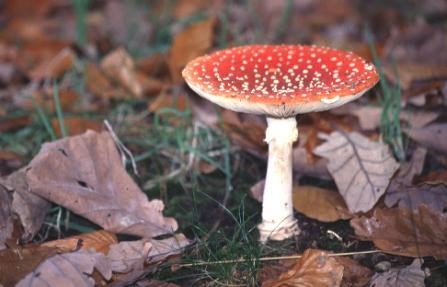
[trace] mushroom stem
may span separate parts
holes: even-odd
[[[267,127],[265,140],[269,145],[269,153],[267,171],[263,199],[262,222],[258,227],[260,234],[260,241],[265,243],[268,239],[277,240],[282,240],[298,234],[299,230],[296,219],[294,217],[292,199],[292,143],[298,139],[298,132],[297,123],[295,117],[285,118],[277,118],[267,117]]]

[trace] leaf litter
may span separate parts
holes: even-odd
[[[26,179],[32,192],[52,202],[59,204],[99,225],[109,231],[136,235],[149,238],[165,234],[172,234],[178,227],[175,219],[163,217],[162,212],[165,205],[159,200],[153,200],[149,201],[126,171],[124,167],[112,137],[106,132],[100,133],[88,131],[84,134],[44,144],[38,154],[29,164],[26,171]]]

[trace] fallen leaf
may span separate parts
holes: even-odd
[[[12,206],[11,206],[13,213],[17,215],[24,229],[24,232],[22,236],[22,240],[27,241],[31,240],[39,230],[45,218],[46,214],[50,207],[50,203],[39,196],[29,191],[29,188],[25,176],[25,167],[13,173],[0,182],[0,184],[10,192],[12,192]]]
[[[116,244],[110,246],[110,250],[107,256],[109,258],[112,265],[112,270],[121,273],[126,273],[132,270],[143,270],[147,264],[159,262],[165,260],[170,256],[182,253],[185,247],[190,244],[189,240],[182,234],[177,234],[173,237],[161,240],[148,239],[144,239],[136,241],[127,241]]]
[[[128,91],[134,96],[138,98],[142,96],[143,92],[143,88],[140,82],[138,81],[135,68],[135,64],[133,60],[127,52],[123,48],[118,48],[105,56],[101,61],[100,66],[105,75],[113,81],[117,82],[121,86]]]
[[[362,287],[367,285],[373,273],[370,269],[360,264],[355,260],[348,257],[341,256],[333,257],[337,262],[343,266],[343,276],[341,284],[342,287]]]
[[[372,208],[385,191],[394,172],[398,169],[399,165],[392,156],[387,146],[380,142],[374,142],[365,137],[357,132],[347,133],[336,131],[328,135],[321,135],[327,141],[316,148],[314,153],[330,160],[327,167],[333,178],[351,213],[361,212],[366,212]]]
[[[431,64],[404,63],[403,63],[401,63],[394,66],[386,65],[384,67],[384,73],[391,81],[395,83],[399,83],[400,87],[405,90],[410,88],[411,84],[416,81],[439,80],[443,80],[447,79],[447,66],[441,64],[437,65]]]
[[[403,268],[392,268],[386,272],[380,273],[376,273],[372,278],[369,286],[372,287],[425,287],[424,281],[427,274],[421,269],[423,261],[423,258],[416,258],[411,265]]]
[[[135,73],[135,78],[137,82],[141,85],[142,91],[142,95],[146,96],[150,96],[159,94],[163,89],[165,84],[161,81],[154,78],[152,78],[141,72],[137,71]]]
[[[447,170],[437,170],[429,172],[427,175],[421,176],[417,176],[414,181],[418,184],[422,184],[421,183],[433,185],[442,184],[447,185]]]
[[[154,101],[153,101],[148,104],[148,108],[149,112],[153,113],[161,109],[170,108],[172,108],[181,111],[185,111],[188,107],[189,105],[186,96],[182,94],[174,94],[167,92],[163,92],[158,96],[156,97]]]
[[[13,171],[18,169],[23,165],[23,161],[21,156],[14,152],[4,150],[0,150],[0,177],[5,176],[9,174]]]
[[[68,48],[65,48],[52,58],[44,61],[40,63],[34,68],[29,72],[29,77],[34,81],[40,81],[44,79],[54,79],[58,78],[68,71],[72,69],[74,65],[76,60],[76,56],[72,50]]]
[[[315,163],[311,163],[309,159],[308,152],[306,148],[298,146],[298,147],[293,148],[292,154],[293,158],[293,168],[294,172],[300,175],[306,175],[315,177],[319,178],[330,179],[331,177],[326,167],[327,165],[327,160],[323,158],[318,159]]]
[[[167,54],[156,53],[147,57],[139,59],[136,62],[136,66],[138,70],[152,77],[155,77],[160,78],[169,73],[169,68],[167,64]]]
[[[447,123],[436,123],[420,128],[414,128],[402,129],[409,137],[423,146],[431,150],[437,151],[447,155]]]
[[[138,281],[135,286],[138,287],[179,287],[181,286],[176,284],[164,282],[158,280],[152,279],[145,279],[147,280]]]
[[[25,127],[30,124],[31,124],[32,120],[32,118],[28,115],[22,115],[24,116],[10,117],[0,118],[0,133],[2,133],[14,131]]]
[[[193,59],[204,54],[212,47],[213,37],[214,33],[213,33],[216,22],[215,18],[209,18],[209,19],[190,25],[183,31],[175,35],[171,49],[168,58],[168,64],[171,76],[174,83],[179,83],[183,81],[181,74],[181,71],[188,62]]]
[[[432,256],[440,260],[447,257],[447,214],[438,212],[429,208],[421,204],[416,212],[405,208],[376,208],[373,212],[372,216],[362,216],[351,219],[350,224],[354,229],[357,236],[364,240],[372,240],[376,247],[388,253],[407,256],[416,257]]]
[[[12,199],[9,193],[0,183],[0,251],[6,248],[5,244],[6,240],[10,238],[12,234],[14,226],[13,224],[12,211],[11,209]]]
[[[286,272],[282,273],[279,278],[268,280],[262,283],[262,287],[291,286],[320,286],[322,287],[327,286],[329,287],[340,286],[343,274],[343,266],[338,263],[335,259],[328,256],[326,252],[313,249],[308,249],[292,268]]]
[[[32,101],[29,97],[21,101],[19,101],[18,106],[28,110],[34,110],[35,108],[33,102],[34,101],[44,110],[50,113],[54,113],[55,109],[54,96],[53,97],[54,90],[51,84],[48,88],[36,91],[32,95]],[[61,109],[65,112],[69,111],[73,111],[76,103],[80,97],[78,93],[71,89],[61,87],[59,90],[59,98]]]
[[[387,207],[392,207],[396,205],[401,208],[408,208],[417,210],[418,206],[424,204],[435,211],[442,212],[447,209],[447,186],[442,184],[438,185],[430,185],[425,184],[421,185],[413,186],[408,186],[399,190],[395,191],[391,193],[387,193],[385,197],[384,202]]]
[[[252,198],[259,202],[262,202],[263,200],[263,195],[265,184],[265,180],[260,180],[250,188],[250,194]]]
[[[80,117],[69,116],[64,118],[64,124],[68,135],[78,135],[83,133],[87,131],[87,130],[91,130],[99,132],[101,131],[103,126],[101,122]],[[56,134],[57,137],[60,138],[62,137],[62,133],[60,127],[60,121],[56,118],[51,119],[51,125]]]
[[[387,193],[391,193],[396,191],[400,191],[404,188],[412,185],[413,179],[422,172],[424,167],[427,150],[423,148],[418,147],[413,153],[410,161],[405,161],[407,162],[402,163],[397,174],[393,177],[391,182],[388,188]]]
[[[111,244],[116,244],[118,241],[116,237],[113,233],[103,230],[98,230],[100,231],[96,231],[73,236],[63,239],[49,241],[42,244],[40,246],[55,248],[60,251],[65,252],[71,252],[79,250],[87,250],[92,249],[98,252],[105,254],[109,253],[109,248]]]
[[[67,286],[88,287],[92,287],[96,285],[92,275],[95,269],[101,274],[104,279],[109,280],[112,276],[112,272],[110,264],[105,256],[101,253],[97,253],[93,251],[88,251],[83,250],[75,252],[55,255],[41,263],[34,271],[30,273],[15,286],[20,287],[30,287]]]
[[[177,229],[176,219],[163,217],[162,212],[164,208],[163,202],[159,200],[149,201],[125,170],[112,137],[107,132],[99,133],[88,131],[84,134],[44,144],[39,153],[31,162],[27,170],[26,178],[32,192],[60,205],[90,220],[110,232],[132,234],[149,238],[173,232]]]
[[[324,222],[333,222],[342,219],[347,219],[352,218],[353,215],[349,212],[342,198],[339,193],[325,189],[312,186],[295,186],[293,189],[293,205],[296,210],[311,218]]]
[[[86,66],[86,86],[89,91],[98,97],[108,100],[111,99],[122,99],[126,98],[126,92],[120,87],[114,87],[109,80],[95,64],[89,63]]]
[[[17,286],[16,284],[21,280],[29,273],[33,271],[38,265],[46,259],[58,253],[57,250],[53,248],[43,247],[37,245],[33,245],[25,248],[20,247],[7,249],[0,251],[0,286]]]

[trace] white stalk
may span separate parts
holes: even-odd
[[[267,117],[267,127],[265,140],[269,145],[269,151],[267,172],[263,197],[262,223],[258,226],[260,233],[260,241],[265,243],[268,239],[277,240],[282,240],[293,236],[299,233],[297,222],[293,215],[292,192],[292,143],[298,139],[298,131],[295,117],[285,118],[284,119]]]

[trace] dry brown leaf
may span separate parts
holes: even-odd
[[[126,51],[122,48],[118,48],[105,56],[101,61],[100,66],[103,72],[113,81],[117,82],[122,87],[128,91],[134,96],[138,98],[142,96],[143,92],[143,88],[141,84],[137,78],[134,61]]]
[[[411,84],[416,81],[439,80],[443,80],[447,79],[447,66],[441,64],[439,65],[418,64],[414,63],[402,63],[395,66],[390,66],[386,65],[384,68],[385,75],[389,78],[395,83],[399,83],[401,88],[406,89],[410,88]]]
[[[393,177],[387,190],[387,194],[394,192],[398,192],[407,187],[411,187],[414,177],[420,174],[424,167],[427,149],[418,147],[413,153],[410,161],[402,163],[397,174]]]
[[[343,266],[343,276],[341,284],[341,287],[362,287],[367,285],[373,273],[370,269],[360,264],[355,260],[348,257],[341,256],[333,257],[337,262]]]
[[[438,185],[430,185],[424,184],[422,185],[412,186],[408,186],[396,191],[391,193],[387,193],[385,197],[384,202],[387,207],[391,207],[397,204],[401,208],[411,208],[416,210],[420,204],[424,204],[435,211],[442,212],[447,209],[447,186],[442,184]]]
[[[244,115],[227,110],[221,110],[222,127],[232,142],[234,144],[249,152],[259,155],[265,155],[268,147],[264,140],[265,138],[265,133],[266,125],[263,118],[256,115],[244,114]]]
[[[174,83],[178,83],[184,81],[181,75],[181,71],[188,62],[193,59],[204,54],[212,47],[213,37],[213,33],[216,22],[215,18],[212,18],[193,24],[188,27],[183,31],[177,34],[174,38],[168,59],[168,64],[171,76]]]
[[[447,123],[436,123],[420,128],[414,128],[402,129],[409,137],[423,146],[427,147],[429,150],[433,150],[447,155]]]
[[[438,212],[424,205],[420,205],[417,212],[404,208],[376,208],[371,217],[363,216],[351,219],[350,222],[355,231],[356,235],[365,240],[372,240],[377,248],[389,253],[415,257],[432,256],[440,260],[447,257],[447,214]]]
[[[96,285],[92,275],[95,269],[101,274],[104,279],[109,280],[112,276],[112,272],[110,264],[105,256],[101,253],[97,253],[93,251],[88,251],[82,250],[75,252],[56,255],[46,260],[37,267],[34,271],[30,273],[15,286],[20,287],[52,287],[67,286],[88,287],[92,287]]]
[[[137,71],[135,73],[135,78],[137,82],[141,85],[142,89],[142,94],[145,96],[151,96],[159,94],[163,89],[165,84],[161,81],[154,78],[149,77],[145,74],[143,72]]]
[[[153,113],[161,109],[168,108],[173,108],[180,111],[185,111],[188,107],[189,105],[186,96],[183,94],[174,94],[166,92],[162,92],[159,96],[156,97],[154,101],[153,101],[148,104],[148,108],[149,112]]]
[[[1,118],[0,121],[0,133],[8,132],[20,129],[28,125],[32,122],[32,118],[28,115],[23,115],[25,116],[21,116],[10,118]]]
[[[70,252],[80,250],[86,250],[93,249],[97,252],[107,254],[109,250],[110,245],[118,243],[116,236],[112,233],[104,230],[96,231],[73,236],[63,239],[56,240],[45,242],[40,246],[56,248],[60,251],[66,252]]]
[[[359,119],[359,123],[362,130],[374,130],[380,126],[380,119],[382,111],[382,108],[377,106],[364,106],[353,103],[349,103],[333,111],[334,113],[339,114],[348,114],[355,115]],[[423,127],[429,124],[435,120],[439,117],[439,113],[430,111],[418,110],[402,110],[399,115],[399,119],[407,123],[412,127]]]
[[[53,95],[54,91],[51,85],[45,89],[39,90],[32,94],[33,100],[32,100],[28,98],[19,102],[18,106],[28,110],[34,110],[33,99],[41,108],[51,113],[55,112],[55,104]],[[66,112],[74,110],[75,104],[80,97],[78,93],[72,89],[64,88],[60,88],[59,91],[59,99],[62,110]]]
[[[343,274],[343,266],[338,263],[335,259],[328,256],[326,252],[313,249],[308,249],[292,268],[286,272],[282,273],[279,278],[268,280],[262,283],[262,287],[297,286],[319,286],[323,287],[326,286],[331,287],[340,286]]]
[[[176,219],[163,217],[162,212],[164,208],[163,202],[159,200],[148,201],[146,196],[127,173],[124,167],[112,137],[107,132],[99,133],[88,131],[84,134],[44,144],[39,153],[31,162],[27,170],[26,178],[32,192],[67,208],[99,225],[105,229],[117,233],[126,233],[150,238],[160,235],[174,232],[177,228]]]
[[[41,262],[57,253],[57,249],[32,245],[25,248],[20,247],[16,248],[7,249],[0,251],[0,286],[14,286],[28,274],[34,270]]]
[[[18,170],[23,164],[23,160],[21,156],[14,152],[9,151],[5,150],[0,150],[0,177],[5,176],[9,174],[15,170]]]
[[[12,197],[12,210],[19,218],[24,230],[22,237],[22,240],[27,241],[32,239],[39,230],[50,207],[50,203],[39,196],[29,191],[28,184],[26,183],[25,172],[25,167],[7,176],[4,181],[0,181],[0,185],[3,185],[9,192],[13,192]]]
[[[325,189],[312,186],[295,186],[293,189],[293,205],[296,210],[311,218],[324,222],[333,222],[342,219],[347,219],[352,218],[353,215],[349,212],[342,198],[339,193]]]
[[[149,56],[149,57],[138,59],[136,62],[136,66],[138,70],[152,77],[160,77],[160,78],[164,76],[169,73],[169,68],[167,64],[167,54],[156,53]]]
[[[5,241],[11,237],[14,227],[13,222],[11,206],[12,202],[12,199],[8,191],[2,186],[0,181],[0,251],[6,248]]]
[[[421,184],[421,183],[433,185],[442,184],[447,185],[447,170],[435,170],[437,171],[432,171],[427,174],[428,175],[420,176],[415,178],[416,183]]]
[[[293,166],[294,172],[300,175],[306,175],[326,179],[330,179],[330,175],[326,167],[327,165],[327,159],[319,159],[314,163],[312,164],[309,159],[308,152],[306,148],[299,146],[294,148],[292,152],[293,160]]]
[[[29,76],[32,80],[36,81],[40,81],[44,79],[53,79],[57,78],[61,76],[66,72],[72,69],[74,65],[76,60],[76,56],[72,50],[68,48],[61,51],[56,55],[52,58],[44,61],[40,63],[34,68],[29,72]]]
[[[95,64],[89,63],[86,67],[86,85],[88,90],[95,95],[100,98],[109,100],[110,99],[122,99],[126,98],[126,92],[120,87],[114,87],[109,80]]]
[[[333,178],[351,213],[355,213],[361,211],[366,212],[372,208],[385,191],[394,172],[398,169],[399,165],[394,159],[391,154],[388,147],[384,144],[379,142],[374,142],[365,137],[357,132],[347,133],[337,131],[327,135],[321,135],[327,141],[316,148],[313,153],[326,158],[330,161],[327,167]]]
[[[423,258],[416,258],[411,265],[403,268],[393,268],[385,272],[381,273],[376,273],[371,280],[369,287],[425,287],[424,281],[427,274],[421,269],[423,261]]]
[[[76,135],[81,134],[87,131],[87,130],[91,130],[99,132],[102,130],[102,123],[94,120],[87,119],[80,117],[69,116],[64,118],[64,122],[66,130],[69,135]],[[55,132],[57,137],[60,138],[62,137],[62,133],[60,127],[60,121],[56,118],[52,118],[51,123],[52,127]]]
[[[110,246],[110,250],[107,255],[112,265],[112,270],[117,272],[124,273],[134,270],[143,270],[147,264],[159,262],[164,260],[173,255],[181,254],[186,246],[190,244],[189,240],[182,234],[176,234],[174,237],[161,240],[154,240],[144,239],[136,241],[127,241],[116,244]]]

